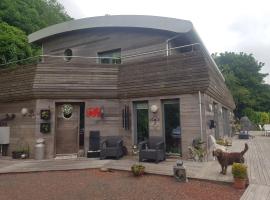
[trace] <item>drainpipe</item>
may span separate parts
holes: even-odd
[[[169,42],[173,40],[183,34],[178,34],[172,37],[167,39],[166,42],[166,55],[168,58],[169,54]]]
[[[199,98],[199,109],[200,115],[199,113],[200,117],[200,136],[202,142],[203,140],[203,134],[202,119],[202,105],[201,92],[200,91],[198,92]]]

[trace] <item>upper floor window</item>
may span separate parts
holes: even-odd
[[[69,61],[72,59],[72,54],[73,56],[72,51],[71,49],[66,49],[64,52],[64,60],[68,62]]]
[[[98,61],[100,64],[121,64],[121,49],[114,49],[116,50],[112,50],[103,52],[99,52],[98,55],[99,58]]]

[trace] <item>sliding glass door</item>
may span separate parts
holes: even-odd
[[[148,103],[146,102],[136,102],[135,104],[134,102],[135,118],[135,136],[134,141],[135,139],[135,144],[139,144],[138,143],[147,139],[148,139],[149,135],[149,124],[148,107]]]
[[[175,99],[177,100],[164,100],[163,103],[163,111],[164,127],[164,131],[166,148],[166,152],[169,154],[181,154],[181,136],[180,117],[180,112],[179,99]]]

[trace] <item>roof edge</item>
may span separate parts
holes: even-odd
[[[69,21],[57,24],[47,27],[28,35],[28,39],[30,43],[36,42],[44,39],[51,36],[77,30],[96,28],[105,27],[119,27],[126,28],[124,27],[143,28],[156,29],[174,32],[179,33],[185,33],[193,29],[193,24],[189,21],[180,19],[164,17],[155,16],[139,15],[104,15],[106,16],[91,17],[74,20]]]

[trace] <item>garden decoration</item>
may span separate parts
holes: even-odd
[[[64,104],[62,107],[62,111],[64,118],[68,118],[67,119],[71,117],[72,115],[73,110],[73,106],[70,104]]]
[[[232,172],[234,179],[234,187],[238,189],[245,189],[247,181],[247,166],[245,164],[239,163],[234,163],[232,166]]]

